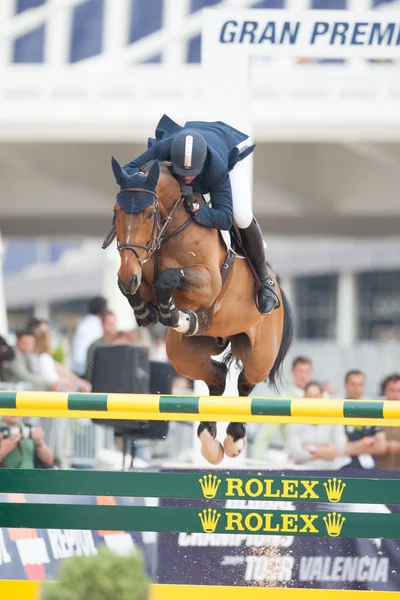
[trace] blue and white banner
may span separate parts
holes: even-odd
[[[207,47],[206,53],[218,52],[218,56],[238,54],[291,57],[342,58],[360,57],[367,58],[400,58],[400,11],[385,12],[375,11],[364,12],[327,10],[323,11],[311,10],[296,12],[281,10],[214,10],[204,10],[203,41]]]
[[[9,528],[0,528],[0,580],[33,580],[37,581],[57,577],[60,562],[72,556],[89,556],[97,554],[98,548],[101,544],[105,544],[119,554],[128,554],[132,552],[136,546],[140,547],[144,553],[148,570],[152,575],[151,547],[144,542],[144,534],[131,532],[124,532],[80,530]],[[0,494],[0,502],[38,502],[48,504],[62,502],[70,504],[114,505],[143,505],[143,499],[117,498],[111,497],[61,496],[10,494]]]

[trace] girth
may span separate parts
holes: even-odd
[[[222,284],[220,293],[212,305],[208,308],[200,307],[196,312],[198,320],[198,329],[195,335],[203,335],[211,328],[214,314],[215,306],[227,283],[228,278],[235,260],[235,253],[230,249],[226,255],[221,270],[221,276]]]

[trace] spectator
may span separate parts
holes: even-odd
[[[39,354],[38,349],[38,345],[39,343],[40,354],[42,354],[41,344],[45,344],[45,353],[51,356],[47,358],[42,358],[40,362],[48,364],[52,359],[52,365],[51,369],[56,371],[58,380],[60,381],[63,389],[71,389],[83,392],[91,392],[91,386],[89,382],[77,376],[68,369],[60,362],[54,359],[51,353],[51,334],[48,321],[43,319],[33,317],[28,320],[26,327],[26,330],[30,331],[35,337],[36,343],[36,354]],[[44,367],[43,364],[39,366],[38,362],[36,362],[37,371]],[[48,336],[48,340],[46,340],[46,335]]]
[[[177,374],[177,375],[173,377],[172,381],[171,392],[172,395],[185,396],[193,395],[194,391],[193,390],[193,381],[186,377],[185,376],[181,376]]]
[[[51,353],[52,349],[51,338],[51,334],[49,330],[36,328],[36,350],[35,354],[36,358],[36,370],[38,374],[51,383],[59,382],[59,388],[65,390],[70,390],[88,392],[91,390],[91,385],[85,380],[80,378],[53,359]]]
[[[323,397],[326,398],[333,398],[335,395],[335,389],[333,383],[329,381],[325,381],[323,384]]]
[[[312,362],[309,357],[299,355],[293,360],[291,372],[293,380],[293,384],[285,393],[285,397],[295,397],[299,398],[304,397],[304,391],[307,384],[312,378],[313,373]]]
[[[102,316],[101,320],[102,330],[102,336],[91,343],[88,349],[86,363],[87,367],[86,372],[86,379],[91,382],[92,380],[95,355],[95,351],[101,346],[109,344],[121,343],[128,343],[128,341],[121,336],[121,332],[117,331],[117,323],[115,315],[110,311],[106,311]]]
[[[91,298],[88,308],[88,313],[78,325],[75,334],[72,345],[72,354],[73,370],[81,377],[85,377],[87,366],[87,354],[89,346],[96,340],[102,337],[103,333],[101,318],[107,310],[107,301],[103,296]]]
[[[378,457],[378,467],[385,470],[400,470],[400,427],[384,427],[384,431],[387,439],[387,449],[386,453]],[[400,373],[393,373],[384,379],[381,385],[381,393],[387,401],[400,401]]]
[[[31,389],[42,390],[55,390],[59,389],[60,384],[59,380],[51,381],[42,376],[37,373],[35,365],[35,339],[32,333],[28,331],[22,331],[17,336],[16,345],[14,349],[15,356],[13,360],[9,361],[4,371],[4,375],[7,381],[19,383],[23,382],[29,385]]]
[[[380,389],[380,395],[384,397],[384,399],[389,400],[400,400],[400,373],[393,373],[384,378],[381,384]]]
[[[386,435],[381,427],[373,426],[358,426],[346,425],[345,428],[348,441],[345,450],[345,454],[348,457],[347,462],[342,468],[372,469],[378,467],[374,457],[386,453],[387,444]],[[346,400],[361,400],[364,394],[365,386],[365,374],[358,370],[350,370],[345,377]]]
[[[4,338],[0,335],[0,381],[4,379],[3,376],[3,368],[6,366],[6,362],[14,359],[15,354],[11,346],[9,346]]]
[[[298,464],[306,465],[310,468],[323,470],[337,468],[337,463],[336,459],[343,454],[346,444],[346,435],[343,427],[338,425],[324,424],[311,425],[309,424],[289,424],[287,427],[287,436],[289,453],[293,460]],[[317,382],[311,381],[306,384],[304,390],[304,394],[306,398],[322,399],[322,386]]]
[[[8,468],[33,469],[39,461],[41,466],[52,466],[54,461],[52,453],[47,446],[44,439],[44,433],[42,428],[37,426],[32,427],[28,427],[23,424],[18,417],[3,417],[0,426],[0,464]]]
[[[151,348],[150,355],[150,359],[157,362],[169,362],[168,357],[166,351],[166,339],[165,335],[159,335],[154,341]]]
[[[35,317],[31,317],[27,322],[25,327],[26,331],[29,331],[36,337],[39,332],[42,331],[49,331],[49,325],[48,321],[44,319],[40,319]]]
[[[266,452],[273,442],[287,450],[287,425],[278,423],[269,423],[267,424],[261,424],[255,436],[254,442],[251,447],[251,457],[254,459],[263,459]],[[308,357],[300,355],[293,360],[291,372],[293,379],[293,384],[284,394],[285,397],[304,397],[304,388],[312,376],[312,361]]]

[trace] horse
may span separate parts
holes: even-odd
[[[238,382],[239,396],[249,396],[255,385],[266,380],[276,388],[281,368],[293,337],[293,319],[288,301],[279,284],[279,279],[269,267],[280,301],[280,306],[267,316],[260,314],[255,303],[256,290],[254,277],[247,261],[228,251],[219,231],[199,225],[184,206],[179,183],[166,164],[156,161],[134,174],[126,172],[113,157],[112,168],[120,188],[114,208],[113,228],[102,247],[107,247],[115,236],[121,263],[117,274],[119,288],[132,306],[139,326],[150,327],[159,321],[167,327],[166,350],[169,360],[179,374],[193,380],[202,380],[207,384],[210,395],[221,396],[225,390],[229,359],[236,359],[241,366]],[[203,456],[212,464],[219,464],[225,456],[234,457],[242,453],[245,443],[246,423],[228,423],[224,445],[217,440],[216,422],[201,422],[197,430]],[[221,362],[211,359],[228,348],[231,344],[227,359]],[[196,194],[196,202],[205,203],[200,194]]]

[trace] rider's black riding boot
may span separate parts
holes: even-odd
[[[244,248],[248,258],[254,267],[257,274],[260,279],[262,286],[258,292],[258,309],[263,314],[270,314],[272,311],[280,306],[280,302],[275,290],[274,283],[269,274],[266,264],[266,260],[264,243],[262,233],[255,218],[247,229],[240,229],[240,232]]]

